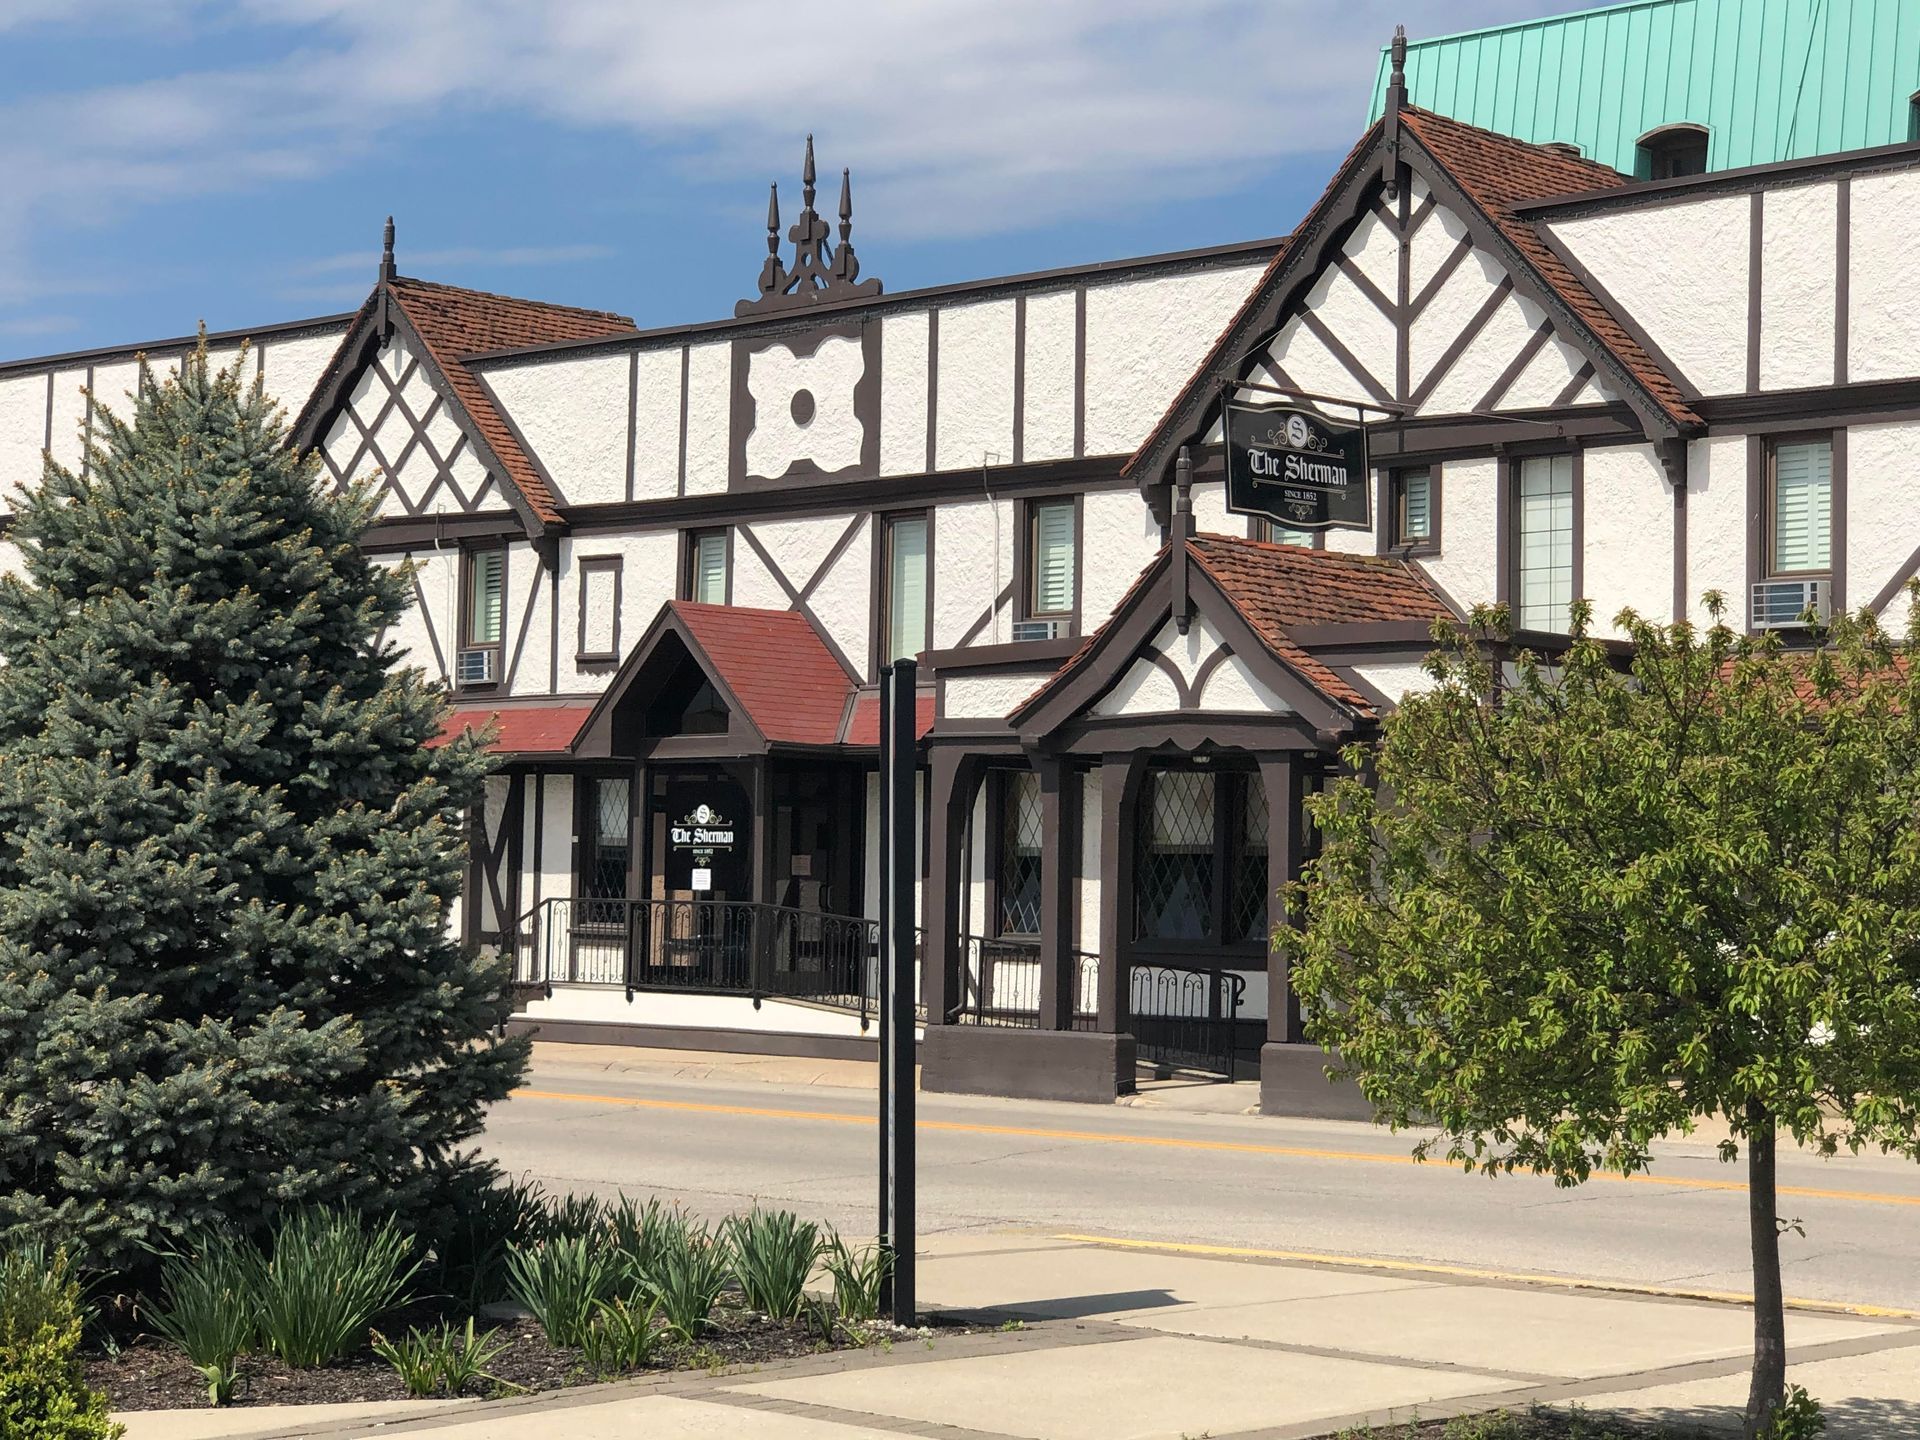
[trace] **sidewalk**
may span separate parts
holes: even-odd
[[[1356,1427],[1510,1406],[1572,1403],[1736,1430],[1746,1382],[1751,1315],[1740,1307],[1636,1295],[1433,1276],[1406,1268],[1283,1264],[1246,1255],[1180,1253],[1029,1233],[975,1232],[934,1237],[922,1250],[922,1308],[988,1311],[1023,1323],[1006,1329],[825,1356],[743,1373],[679,1375],[505,1401],[367,1406],[351,1417],[280,1409],[127,1414],[128,1440],[194,1440],[214,1436],[352,1436],[418,1434],[437,1440],[502,1440],[538,1429],[544,1440],[735,1437],[745,1440],[879,1440],[906,1435],[964,1440],[1302,1440]],[[1905,1317],[1790,1313],[1792,1375],[1826,1405],[1830,1440],[1920,1436],[1920,1323]]]

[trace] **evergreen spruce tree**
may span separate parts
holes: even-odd
[[[372,512],[367,496],[323,490],[317,460],[286,447],[283,414],[233,369],[210,369],[203,344],[175,380],[141,376],[130,423],[99,409],[83,474],[47,461],[41,485],[21,500],[15,532],[26,574],[0,582],[0,1187],[0,1240],[50,1230],[108,1265],[138,1264],[142,1251],[210,1223],[257,1229],[288,1204],[329,1202],[402,1213],[432,1202],[440,1182],[470,1166],[457,1149],[524,1071],[526,1045],[490,1038],[509,1010],[501,965],[465,951],[446,928],[465,860],[463,813],[476,802],[490,761],[471,739],[431,749],[445,697],[379,638],[410,603],[406,577],[368,560],[356,543]]]

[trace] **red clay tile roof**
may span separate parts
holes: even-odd
[[[1631,178],[1602,163],[1539,146],[1412,106],[1401,110],[1402,122],[1488,215],[1520,253],[1678,425],[1700,423],[1677,384],[1546,243],[1536,226],[1512,213],[1512,204],[1627,184]]]
[[[484,352],[568,340],[597,339],[635,331],[631,318],[613,313],[537,302],[402,277],[390,282],[391,291],[510,480],[544,523],[560,522],[559,503],[477,379],[463,362],[465,357]]]
[[[1286,631],[1291,625],[1356,622],[1430,622],[1451,613],[1444,601],[1412,566],[1395,558],[1324,551],[1217,535],[1200,535],[1190,541],[1190,551],[1275,654],[1330,697],[1365,714],[1374,714],[1373,703],[1333,670],[1293,642]]]
[[[457,708],[448,714],[438,735],[427,742],[430,748],[447,743],[469,729],[478,734],[491,722],[497,725],[497,735],[488,748],[498,754],[566,754],[594,703],[587,700],[563,705]]]
[[[1275,655],[1331,699],[1366,717],[1378,714],[1373,702],[1328,666],[1292,640],[1286,630],[1293,625],[1370,622],[1427,624],[1451,613],[1444,600],[1411,565],[1399,559],[1320,550],[1205,533],[1189,541],[1189,553],[1201,569],[1213,579]],[[1019,708],[1023,709],[1081,665],[1101,636],[1159,572],[1167,552],[1163,549],[1118,603],[1108,620]]]
[[[844,744],[877,748],[879,741],[879,692],[864,692],[855,698],[844,736]],[[924,738],[933,728],[935,716],[935,697],[923,694],[916,697],[916,715],[917,737]]]
[[[717,677],[747,711],[747,718],[767,741],[830,746],[839,741],[842,720],[855,687],[810,621],[800,612],[717,605],[675,600],[669,604],[712,666]]]

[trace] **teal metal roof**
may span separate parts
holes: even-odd
[[[1633,175],[1638,139],[1660,126],[1690,121],[1709,130],[1708,169],[1716,170],[1863,148],[1914,139],[1912,97],[1920,88],[1920,0],[1635,0],[1580,12],[1432,39],[1410,36],[1406,64],[1409,98],[1416,105],[1528,141],[1572,141],[1585,155]],[[1384,49],[1371,100],[1370,117],[1382,113],[1390,62]]]

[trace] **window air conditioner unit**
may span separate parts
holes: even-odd
[[[498,680],[497,668],[499,651],[493,648],[474,648],[458,651],[456,665],[456,682],[460,685],[471,685],[493,683]]]
[[[1061,637],[1065,630],[1065,622],[1057,619],[1029,619],[1015,621],[1012,628],[1012,639],[1016,642],[1050,641]]]
[[[1830,581],[1824,577],[1807,579],[1777,579],[1755,582],[1752,598],[1752,625],[1756,628],[1788,628],[1802,625],[1804,615],[1810,610],[1821,620],[1828,618],[1830,601]]]

